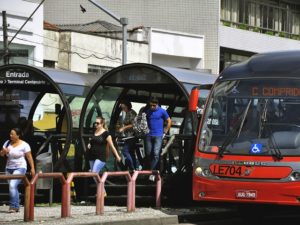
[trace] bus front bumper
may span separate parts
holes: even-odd
[[[267,181],[263,182],[261,181],[257,182],[249,181],[236,181],[220,180],[208,179],[203,177],[193,176],[193,200],[198,201],[212,201],[235,202],[241,202],[264,203],[269,204],[292,205],[300,205],[300,182],[273,182]]]

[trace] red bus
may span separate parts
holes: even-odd
[[[228,67],[220,74],[213,87],[207,100],[198,131],[193,166],[193,200],[200,201],[247,202],[287,205],[300,205],[300,51],[291,51],[287,52],[277,52],[254,55],[247,61]]]

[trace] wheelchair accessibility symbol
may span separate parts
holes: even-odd
[[[258,154],[262,152],[262,144],[258,143],[256,144],[252,144],[251,146],[250,153],[254,154]]]

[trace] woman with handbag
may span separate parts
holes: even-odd
[[[31,176],[35,176],[35,169],[30,147],[29,144],[21,139],[21,130],[18,128],[12,128],[10,132],[10,139],[5,142],[1,151],[0,152],[0,156],[7,157],[6,168],[6,175],[21,175],[25,174],[27,170],[27,166],[26,159],[27,159],[30,166],[31,171]],[[20,179],[13,179],[8,181],[9,185],[9,213],[19,212],[20,204],[19,194],[18,187],[21,181]]]

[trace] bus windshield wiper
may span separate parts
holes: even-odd
[[[270,134],[271,142],[273,148],[272,148],[274,151],[275,155],[274,155],[278,160],[282,160],[283,158],[282,154],[275,140],[273,133],[271,129],[268,130],[270,130]]]
[[[272,129],[266,125],[267,119],[267,104],[268,100],[266,100],[264,106],[261,116],[261,122],[260,120],[261,125],[259,131],[259,137],[261,137],[263,129],[265,129],[269,135],[270,137],[272,148],[275,154],[274,156],[279,160],[282,160],[283,158],[282,154],[278,146],[274,137]]]
[[[245,123],[245,120],[249,110],[250,106],[252,102],[252,100],[250,100],[244,112],[241,114],[237,120],[237,121],[222,144],[218,153],[220,157],[222,157],[224,152],[225,151],[227,146],[233,142],[240,134],[243,127]]]

